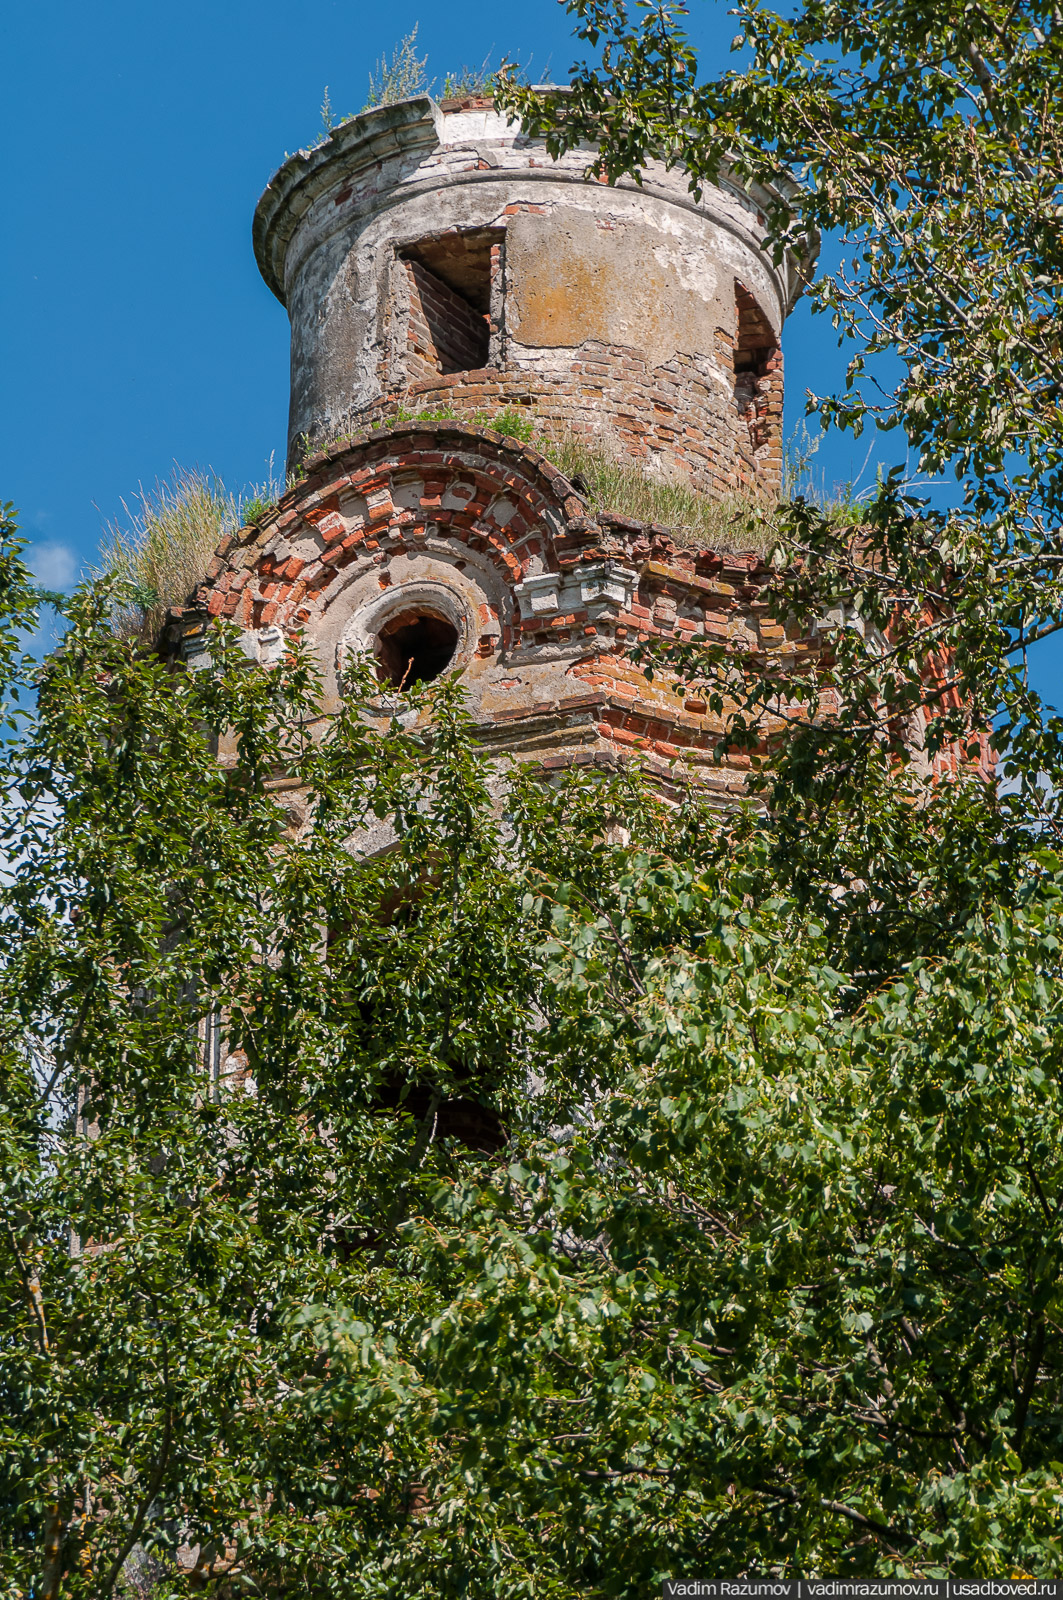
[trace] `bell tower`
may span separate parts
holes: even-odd
[[[485,101],[435,103],[426,97],[372,110],[340,126],[316,149],[294,155],[277,171],[257,206],[254,228],[255,254],[266,282],[288,310],[292,332],[289,461],[384,416],[398,401],[419,410],[446,405],[458,413],[513,404],[533,407],[539,427],[606,442],[649,471],[681,476],[708,495],[778,492],[781,461],[781,325],[801,285],[793,258],[777,267],[763,247],[765,211],[780,195],[721,183],[693,201],[682,173],[651,164],[642,182],[608,186],[587,176],[588,151],[554,159]]]
[[[781,475],[782,323],[802,281],[795,258],[776,264],[763,246],[766,210],[786,196],[721,182],[695,202],[681,174],[651,165],[642,184],[606,185],[586,176],[587,152],[554,159],[483,100],[438,103],[424,97],[369,111],[335,129],[319,147],[290,157],[271,180],[255,211],[254,246],[263,277],[289,312],[291,334],[290,487],[275,507],[223,543],[191,605],[171,611],[165,642],[191,665],[204,659],[210,617],[236,620],[249,657],[267,666],[296,632],[316,647],[326,686],[325,714],[343,701],[354,656],[373,662],[381,693],[361,709],[368,718],[426,715],[406,706],[404,688],[448,674],[458,678],[486,749],[548,767],[613,763],[636,751],[669,785],[680,769],[724,802],[743,791],[745,756],[713,760],[720,724],[703,701],[647,678],[630,660],[630,646],[648,638],[732,642],[736,650],[804,651],[810,643],[784,640],[760,595],[768,575],[759,556],[695,545],[685,533],[598,507],[539,450],[490,424],[503,413],[527,416],[539,441],[575,440],[649,476],[681,483],[706,497],[774,498]]]

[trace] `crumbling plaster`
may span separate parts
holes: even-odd
[[[489,374],[484,374],[480,404],[532,403],[547,429],[608,435],[652,469],[685,473],[709,492],[725,493],[761,473],[769,490],[777,478],[778,450],[753,461],[747,429],[734,402],[730,352],[735,336],[735,280],[751,291],[777,335],[800,286],[800,262],[788,255],[778,267],[762,247],[768,190],[743,190],[724,179],[694,202],[682,174],[651,163],[641,184],[605,185],[586,175],[590,152],[575,151],[556,161],[490,106],[449,110],[425,97],[372,111],[341,126],[318,149],[291,157],[269,183],[255,215],[255,247],[264,278],[288,309],[292,326],[289,460],[382,414],[396,399],[474,409],[460,384],[413,382],[403,363],[401,256],[404,250],[438,234],[491,228],[504,243],[494,305]]]

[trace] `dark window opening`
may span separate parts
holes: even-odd
[[[400,689],[432,681],[447,668],[454,656],[459,640],[458,629],[445,618],[423,611],[406,611],[392,619],[381,629],[374,646],[377,663],[377,675],[381,681]]]
[[[490,1105],[469,1097],[439,1097],[435,1114],[435,1139],[451,1138],[471,1150],[489,1155],[494,1153],[507,1142],[508,1132],[499,1112]],[[423,1084],[401,1085],[393,1078],[379,1092],[379,1102],[385,1109],[404,1111],[420,1124],[424,1121],[432,1101],[432,1091]]]
[[[768,319],[752,295],[740,282],[735,281],[736,333],[733,355],[734,391],[737,411],[746,423],[755,460],[759,462],[762,452],[767,452],[765,459],[771,459],[771,445],[778,445],[781,422],[781,358],[775,333]]]
[[[479,369],[487,365],[490,350],[492,285],[497,272],[502,236],[500,231],[484,229],[463,233],[450,233],[419,242],[403,251],[409,289],[408,352],[414,363],[428,372],[447,373]]]
[[[499,248],[503,235],[499,229],[481,229],[463,233],[449,233],[421,241],[403,252],[406,259],[418,262],[460,297],[475,311],[484,316],[490,313],[493,264],[493,251]]]

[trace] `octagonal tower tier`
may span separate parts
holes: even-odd
[[[765,210],[779,195],[720,182],[695,203],[682,172],[651,163],[641,184],[606,185],[587,175],[588,151],[553,160],[542,141],[526,137],[487,101],[436,102],[424,97],[366,112],[340,126],[315,150],[295,154],[275,174],[258,204],[253,238],[265,281],[288,309],[292,330],[289,462],[395,414],[396,404],[416,412],[445,406],[461,416],[516,405],[532,407],[541,431],[596,440],[654,473],[685,478],[708,494],[777,492],[781,470],[782,323],[800,288],[799,264],[789,255],[777,267],[763,247]]]

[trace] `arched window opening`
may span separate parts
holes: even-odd
[[[422,609],[404,611],[389,620],[381,629],[374,642],[378,679],[396,688],[407,688],[419,683],[431,682],[442,674],[453,660],[459,641],[458,630],[450,620]]]

